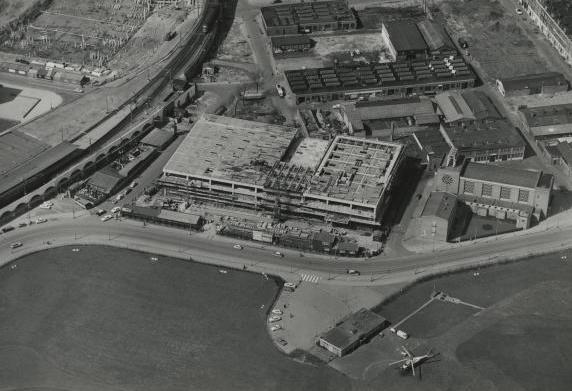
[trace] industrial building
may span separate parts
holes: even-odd
[[[565,137],[572,137],[572,104],[562,104],[558,105],[551,105],[535,107],[523,107],[518,110],[525,130],[537,140],[546,140]]]
[[[506,120],[490,120],[471,123],[453,124],[442,124],[440,128],[442,136],[451,148],[447,156],[445,165],[450,166],[456,166],[459,162],[468,160],[478,162],[491,162],[511,160],[523,160],[526,144],[516,129]]]
[[[374,64],[294,70],[284,72],[291,90],[295,94],[297,103],[334,100],[365,99],[389,96],[403,97],[414,95],[429,95],[452,89],[464,89],[474,87],[477,80],[476,75],[462,57],[451,56],[443,59],[410,61],[382,64]]]
[[[358,132],[363,129],[366,137],[371,137],[385,139],[390,139],[394,137],[403,137],[410,134],[419,129],[427,126],[436,125],[440,123],[439,117],[436,112],[433,102],[429,99],[423,99],[419,97],[406,98],[374,101],[361,101],[349,103],[342,105],[344,115],[343,116],[344,121],[350,132]]]
[[[445,26],[440,25],[429,20],[424,20],[416,24],[419,30],[425,40],[430,58],[436,58],[439,56],[448,56],[457,54],[457,49],[450,36],[444,27]]]
[[[431,192],[425,204],[422,212],[418,221],[421,225],[420,230],[426,236],[431,236],[434,241],[441,242],[446,242],[450,236],[458,206],[457,196],[453,194],[444,192]]]
[[[544,156],[551,162],[551,164],[557,167],[568,176],[572,176],[572,145],[567,141],[560,141],[557,139],[540,142],[538,144]]]
[[[332,329],[319,337],[318,344],[337,356],[341,357],[349,353],[357,348],[389,325],[389,322],[384,318],[368,309],[362,308],[344,319]]]
[[[523,3],[524,8],[532,20],[537,26],[568,64],[572,65],[572,23],[570,4],[568,0],[524,0]]]
[[[448,91],[435,95],[435,101],[439,108],[439,112],[445,123],[471,122],[489,119],[501,119],[502,117],[496,107],[488,96],[484,92],[471,90],[465,91]]]
[[[355,30],[357,26],[356,18],[348,6],[347,1],[337,0],[335,1],[323,1],[274,5],[261,8],[262,19],[266,32],[268,36],[287,35],[328,31],[349,30]]]
[[[298,154],[300,135],[297,129],[205,114],[194,126],[192,130],[163,169],[163,176],[160,182],[173,196],[190,197],[217,203],[273,211],[276,215],[281,213],[320,218],[328,222],[374,226],[380,225],[380,218],[387,205],[396,173],[403,157],[403,145],[338,135],[331,142],[324,153],[320,143],[317,151],[308,148]],[[315,160],[316,153],[323,154]]]
[[[510,168],[489,164],[468,162],[458,167],[442,168],[438,170],[435,180],[435,191],[445,192],[455,194],[477,214],[484,216],[492,216],[502,219],[515,220],[517,228],[528,228],[534,215],[538,221],[547,215],[554,179],[552,175],[541,172]]]
[[[272,50],[274,55],[286,55],[290,53],[302,52],[310,50],[314,46],[314,41],[306,35],[296,35],[294,36],[281,36],[271,37],[271,42]]]
[[[552,95],[568,91],[569,87],[569,83],[561,73],[555,72],[548,72],[538,74],[524,75],[510,78],[498,79],[496,81],[496,87],[503,96],[521,96],[537,94],[545,94]]]
[[[412,22],[399,21],[395,22],[383,23],[382,28],[382,37],[386,47],[389,49],[390,53],[395,60],[399,62],[408,61],[425,61],[428,57],[428,47],[423,37],[416,24]]]
[[[424,130],[415,131],[412,136],[425,158],[428,172],[434,172],[440,168],[447,160],[446,158],[451,150],[450,146],[444,138],[439,128],[429,128]]]

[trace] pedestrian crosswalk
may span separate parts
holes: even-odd
[[[321,277],[316,275],[310,274],[301,274],[301,277],[302,281],[313,283],[318,283]]]

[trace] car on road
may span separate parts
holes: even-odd
[[[22,228],[27,226],[27,223],[25,222],[20,222],[18,225],[18,227]]]
[[[48,220],[44,218],[40,217],[39,216],[36,220],[36,224],[41,224],[47,222]]]
[[[128,186],[132,189],[136,187],[138,183],[137,181],[134,181]]]
[[[360,275],[361,273],[357,270],[351,269],[347,269],[347,274],[352,275]]]
[[[520,8],[516,8],[515,12],[519,15],[523,15],[523,10]]]
[[[105,214],[106,212],[106,210],[104,209],[98,209],[96,213],[97,216],[101,216]]]
[[[244,248],[239,244],[235,244],[234,243],[233,248],[238,250],[242,250]]]
[[[5,233],[11,231],[15,229],[13,226],[7,226],[2,228],[2,232]]]
[[[106,215],[103,217],[101,219],[102,222],[105,222],[113,218],[113,216],[109,214],[107,215]]]
[[[278,315],[274,315],[270,317],[269,320],[270,323],[278,322],[278,321],[282,320],[282,317]]]
[[[273,253],[273,255],[278,257],[282,257],[284,256],[281,252],[277,251]]]
[[[117,213],[122,209],[119,207],[113,207],[110,212],[113,214]]]
[[[282,329],[281,325],[277,324],[274,324],[276,325],[271,326],[270,330],[274,332]]]
[[[461,37],[461,38],[458,39],[458,42],[461,48],[463,49],[467,49],[469,48],[469,44],[468,44],[467,40]]]
[[[15,242],[10,245],[11,250],[12,249],[15,249],[20,247],[24,245],[23,244],[22,242]]]
[[[81,88],[79,87],[75,89],[74,88],[74,92],[78,93],[82,93],[85,91]]]

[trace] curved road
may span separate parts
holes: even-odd
[[[416,254],[398,257],[380,256],[368,259],[360,258],[355,259],[307,254],[301,257],[299,252],[267,246],[254,242],[246,242],[242,251],[233,248],[234,241],[224,238],[211,239],[202,234],[148,224],[131,220],[111,220],[103,223],[98,217],[86,215],[74,219],[70,216],[59,216],[46,223],[18,229],[0,236],[0,265],[32,252],[55,246],[65,245],[98,244],[116,246],[232,267],[277,274],[287,278],[297,278],[292,273],[313,273],[324,277],[322,282],[358,285],[381,285],[398,282],[409,281],[413,278],[455,267],[473,266],[509,258],[514,259],[538,253],[545,253],[572,247],[572,226],[521,234],[499,240],[493,238],[471,243],[464,243],[455,248],[428,254]],[[349,276],[345,273],[347,269],[356,269],[362,273],[361,277]],[[10,249],[10,243],[21,241],[24,245],[17,249]],[[279,258],[273,255],[277,249],[285,255]]]

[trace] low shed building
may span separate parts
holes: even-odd
[[[554,94],[568,91],[569,87],[569,84],[566,78],[561,73],[553,72],[545,72],[547,73],[534,74],[519,76],[511,78],[499,79],[496,80],[496,87],[503,96],[519,96],[537,94]]]
[[[389,323],[386,319],[370,310],[363,308],[344,319],[332,329],[319,337],[319,345],[340,357],[347,354],[355,349],[385,328]]]

